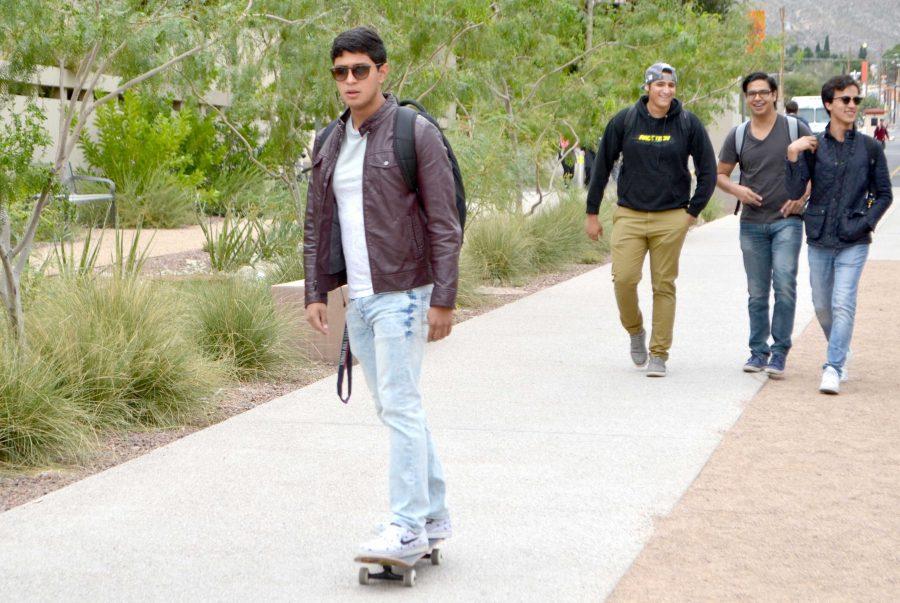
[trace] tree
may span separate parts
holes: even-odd
[[[7,60],[0,77],[5,80],[30,81],[39,68],[52,65],[59,69],[60,129],[53,160],[39,189],[39,194],[23,233],[14,242],[6,230],[0,240],[0,260],[3,272],[3,297],[12,331],[21,347],[27,346],[19,280],[27,263],[41,214],[53,200],[52,192],[87,124],[97,109],[120,98],[123,93],[141,85],[161,87],[176,85],[168,76],[177,64],[196,81],[206,81],[216,66],[212,49],[234,45],[243,22],[253,14],[254,0],[209,2],[205,3],[163,0],[103,0],[19,0],[0,3],[0,52]],[[104,74],[114,74],[119,80],[108,86],[100,83]]]
[[[830,43],[830,37],[827,33],[826,35],[823,48],[823,50],[824,56],[827,58],[831,58]]]

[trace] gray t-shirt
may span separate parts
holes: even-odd
[[[753,136],[750,125],[747,126],[740,160],[740,183],[748,187],[762,197],[762,207],[754,207],[742,204],[741,221],[763,224],[783,219],[780,210],[789,197],[785,184],[785,166],[786,150],[791,141],[787,119],[780,114],[772,129],[764,140],[759,140]],[[720,163],[739,164],[735,146],[735,127],[726,137],[719,154]],[[802,137],[812,133],[801,120],[798,124],[798,135]]]

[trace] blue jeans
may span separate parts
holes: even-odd
[[[851,341],[855,317],[858,285],[869,251],[869,244],[861,244],[843,249],[824,248],[809,245],[808,252],[813,303],[818,320],[828,341],[827,358],[826,366],[831,366],[840,371],[844,365]]]
[[[419,382],[428,329],[427,320],[432,284],[407,291],[382,293],[351,300],[346,315],[352,353],[358,359],[373,397],[379,418],[390,430],[390,453],[389,486],[392,521],[418,532],[423,531],[426,518],[443,518],[448,516],[445,500],[445,484],[441,465],[437,457],[422,405]]]
[[[749,346],[752,354],[761,357],[768,357],[770,353],[787,354],[792,344],[791,338],[795,319],[796,297],[796,283],[799,254],[802,242],[802,221],[793,217],[768,224],[740,223],[740,242],[748,285],[748,307],[750,326]],[[770,289],[774,289],[774,307],[770,323],[769,304]],[[768,344],[770,335],[773,341],[772,346]]]

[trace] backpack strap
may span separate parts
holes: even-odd
[[[626,112],[623,134],[622,140],[624,142],[635,128],[637,120],[637,107],[633,104]]]
[[[799,137],[799,123],[797,117],[785,115],[785,119],[787,120],[789,132],[789,137],[791,142],[796,141]]]
[[[405,182],[410,191],[418,192],[417,179],[417,159],[415,145],[415,123],[419,113],[415,110],[409,108],[404,105],[411,104],[422,107],[413,101],[403,101],[403,105],[399,106],[395,115],[395,122],[393,146],[395,155]]]
[[[738,163],[740,163],[742,148],[743,148],[750,122],[750,119],[735,127],[735,137],[734,141],[736,154],[738,159]]]

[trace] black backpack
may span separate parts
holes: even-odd
[[[466,195],[459,164],[450,144],[437,121],[421,104],[413,100],[400,100],[395,115],[394,152],[407,186],[410,190],[418,193],[417,174],[417,159],[415,147],[415,119],[420,115],[434,125],[439,132],[450,162],[455,186],[455,201],[461,228],[464,229],[467,215]],[[314,148],[313,157],[317,155],[319,150],[338,123],[338,118],[327,125],[318,137]]]

